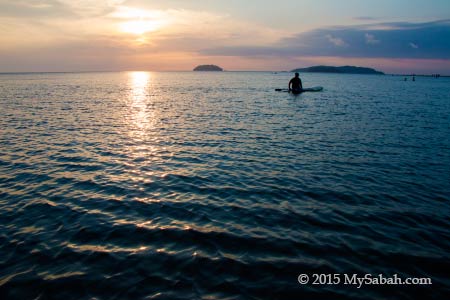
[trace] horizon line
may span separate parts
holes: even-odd
[[[132,72],[183,72],[210,73],[237,72],[267,72],[294,73],[294,71],[286,70],[228,70],[224,69],[223,71],[205,71],[183,70],[162,70],[158,71],[152,70],[98,70],[58,71],[0,71],[0,75],[29,74],[35,74],[50,73],[57,74],[80,73],[109,73]],[[326,74],[349,75],[375,75],[408,76],[424,76],[426,77],[435,75],[439,75],[442,77],[450,77],[450,72],[445,74],[435,73],[395,73],[373,74],[363,74],[341,73],[315,72],[298,72],[305,74],[313,74],[317,73]]]

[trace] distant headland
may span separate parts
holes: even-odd
[[[313,67],[302,68],[298,68],[291,71],[292,72],[296,72],[319,73],[335,73],[356,74],[371,74],[384,75],[384,73],[371,68],[364,67],[348,66],[342,66],[338,67],[332,66],[311,66]]]
[[[222,71],[224,70],[220,67],[215,65],[199,65],[192,70],[195,71]]]

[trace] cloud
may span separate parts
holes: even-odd
[[[427,59],[450,59],[450,20],[440,20],[435,22],[419,23],[398,22],[390,23],[383,23],[354,26],[323,28],[297,34],[287,38],[283,38],[270,45],[250,45],[233,47],[229,46],[203,49],[201,53],[210,55],[231,56],[277,56],[282,55],[295,57],[306,56],[353,57],[382,58]],[[330,47],[331,42],[336,47]]]
[[[450,60],[450,19],[424,23],[410,23],[406,22],[376,23],[373,18],[359,17],[367,23],[356,26],[325,27],[286,36],[286,29],[275,29],[247,19],[240,19],[221,10],[210,11],[196,1],[189,1],[188,10],[184,1],[176,0],[168,2],[137,0],[0,0],[0,66],[4,69],[7,63],[13,69],[15,64],[24,68],[34,65],[46,70],[44,62],[57,68],[75,70],[82,69],[125,68],[142,64],[154,64],[178,66],[174,63],[191,65],[193,59],[211,58],[208,62],[216,59],[220,62],[226,61],[231,65],[247,68],[237,63],[253,61],[266,66],[271,63],[286,61],[286,65],[296,61],[326,61],[326,57],[332,57],[338,61],[346,57],[346,61],[384,58],[429,59]],[[146,26],[138,26],[141,30],[124,30],[124,24],[133,25],[137,19]],[[173,1],[186,8],[173,9]]]
[[[208,47],[239,46],[244,41],[249,44],[271,43],[279,39],[281,30],[275,30],[263,25],[235,19],[229,15],[198,10],[174,9],[154,9],[126,6],[120,1],[93,1],[51,0],[35,1],[33,5],[25,1],[18,0],[14,6],[16,15],[12,14],[7,17],[0,16],[0,28],[4,33],[0,38],[0,71],[11,70],[93,70],[138,68],[139,64],[160,69],[178,69],[177,65],[184,66],[180,59],[184,59],[191,70],[192,58],[203,57],[198,51]],[[137,20],[150,28],[139,25],[128,30],[125,25],[134,25]],[[26,18],[16,14],[23,13],[25,8],[32,17]],[[55,17],[45,17],[51,10]],[[242,61],[231,57],[229,61]],[[1,10],[4,1],[0,0]]]
[[[328,41],[338,47],[347,47],[348,45],[343,39],[336,37],[331,36],[333,35],[328,34],[325,36],[328,40]]]
[[[73,11],[79,16],[85,18],[95,17],[99,17],[104,16],[114,11],[120,5],[126,1],[124,0],[99,0],[95,1],[89,0],[58,0]]]
[[[95,1],[89,0],[36,0],[32,1],[28,0],[0,0],[0,17],[13,18],[24,18],[28,19],[35,18],[43,20],[59,18],[72,19],[81,19],[104,16],[112,12],[120,5],[126,1],[124,0],[99,0]]]
[[[366,44],[372,44],[370,45],[378,44],[380,41],[376,39],[374,35],[373,34],[365,33]]]
[[[30,2],[31,1],[21,0],[12,1],[4,0],[0,0],[0,17],[7,18],[45,18],[72,17],[76,15],[71,11],[70,7],[63,3],[57,0],[42,0]]]
[[[372,21],[377,20],[377,18],[366,16],[361,16],[357,17],[354,17],[353,19],[361,21]]]

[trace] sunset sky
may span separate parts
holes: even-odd
[[[0,72],[47,71],[162,70],[190,70],[198,64],[217,64],[227,70],[285,70],[319,64],[336,65],[358,65],[376,68],[388,73],[440,73],[450,75],[450,0],[340,0],[280,0],[276,1],[256,0],[196,0],[153,0],[0,0]]]

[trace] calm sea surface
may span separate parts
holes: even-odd
[[[404,82],[402,77],[312,74],[301,75],[305,87],[323,86],[325,91],[294,96],[273,89],[286,87],[292,73],[227,72],[219,73],[175,72],[161,73],[121,72],[115,73],[0,74],[0,299],[448,299],[450,282],[450,78],[417,78],[416,82]],[[344,285],[344,274],[430,278],[433,285]],[[340,274],[340,284],[312,285],[313,274]],[[301,274],[310,275],[310,283],[302,286],[296,279]]]

